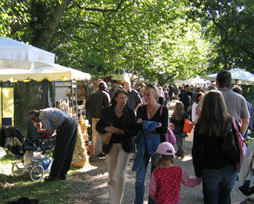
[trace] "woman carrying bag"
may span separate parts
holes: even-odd
[[[223,96],[220,91],[213,90],[206,93],[204,97],[202,109],[194,130],[194,138],[192,151],[193,163],[196,176],[202,178],[204,202],[204,204],[231,204],[230,194],[236,180],[237,172],[237,161],[232,162],[232,159],[240,160],[237,158],[230,158],[223,148],[225,139],[234,135],[233,130],[232,117],[228,113]]]
[[[123,197],[124,190],[125,186],[125,175],[130,153],[134,151],[133,138],[137,135],[136,120],[135,116],[134,111],[126,106],[127,100],[127,91],[120,89],[114,95],[111,102],[112,106],[108,108],[103,109],[102,113],[101,118],[97,124],[96,128],[98,132],[104,134],[107,132],[111,132],[112,134],[108,144],[103,143],[103,151],[106,155],[107,168],[109,176],[108,180],[108,184],[110,199],[110,204],[121,204]]]
[[[156,167],[156,151],[158,146],[161,142],[165,140],[165,135],[168,129],[168,110],[164,105],[162,109],[162,115],[160,112],[161,105],[157,103],[158,94],[156,88],[152,85],[146,85],[144,92],[144,97],[146,105],[140,106],[137,112],[137,123],[139,127],[140,133],[137,138],[137,151],[134,162],[133,167],[133,171],[136,171],[135,194],[135,204],[143,204],[145,191],[145,185],[144,185],[147,168],[150,159],[151,157],[151,173]],[[154,129],[149,131],[144,130],[145,123],[149,122],[152,124],[157,123],[158,126]],[[148,204],[156,203],[149,197]]]

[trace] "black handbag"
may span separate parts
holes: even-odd
[[[240,155],[239,144],[235,134],[233,130],[233,126],[231,122],[228,134],[223,139],[222,146],[222,150],[224,154],[229,161],[234,164],[238,163],[240,160]]]

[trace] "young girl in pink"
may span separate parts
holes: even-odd
[[[174,165],[174,158],[175,150],[172,144],[166,142],[162,142],[164,143],[159,144],[157,151],[158,157],[156,163],[157,168],[153,171],[151,179],[150,184],[149,192],[152,199],[158,204],[176,204],[180,202],[180,183],[188,187],[192,187],[200,184],[202,179],[197,178],[191,179],[183,170],[180,166]]]

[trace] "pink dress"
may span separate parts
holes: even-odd
[[[201,183],[201,179],[197,178],[191,179],[183,170],[180,166],[173,166],[165,168],[161,167],[160,167],[154,170],[152,174],[152,179],[151,177],[149,192],[152,199],[161,204],[174,204],[180,202],[180,183],[181,183],[186,186],[191,187],[198,185]]]

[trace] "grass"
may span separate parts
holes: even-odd
[[[7,155],[1,158],[0,159],[0,203],[5,203],[12,200],[16,200],[22,197],[27,197],[37,199],[39,199],[41,204],[52,204],[65,203],[66,200],[68,200],[68,190],[70,183],[62,181],[48,182],[35,182],[31,181],[30,176],[28,171],[22,177],[16,177],[12,174],[11,169],[12,163],[16,160],[12,155],[7,154]],[[71,181],[71,174],[69,178]]]

